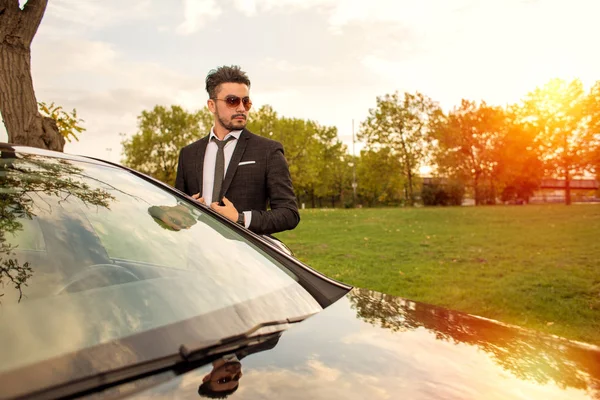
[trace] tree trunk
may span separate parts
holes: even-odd
[[[571,195],[570,180],[571,182],[569,171],[567,167],[565,170],[565,204],[567,205],[571,205]]]
[[[489,201],[491,204],[496,205],[496,191],[495,180],[493,176],[494,175],[490,175],[490,196]]]
[[[563,155],[564,159],[565,179],[565,205],[571,205],[570,174],[569,170],[572,165],[572,162],[569,157],[568,136],[566,132],[563,134],[564,144],[564,151]]]
[[[475,202],[475,206],[480,205],[480,202],[479,185],[478,186],[479,177],[477,173],[474,178],[473,185]]]
[[[409,206],[414,206],[414,201],[413,182],[413,176],[412,172],[410,168],[409,167],[407,171],[408,187],[408,196]]]
[[[43,16],[47,0],[28,0],[22,11],[18,6],[18,2],[0,0],[0,110],[8,135],[9,142],[20,145],[24,145],[53,150],[62,151],[66,140],[60,135],[55,121],[51,118],[42,116],[39,112],[31,75],[31,43]]]

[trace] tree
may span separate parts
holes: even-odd
[[[189,113],[179,106],[173,105],[169,109],[163,106],[156,106],[150,111],[143,111],[138,118],[138,132],[130,138],[122,142],[124,158],[123,164],[153,177],[170,185],[174,185],[176,175],[179,152],[181,148],[207,134],[212,124],[213,118],[210,112],[206,107],[195,113]]]
[[[325,153],[323,167],[321,184],[324,195],[330,196],[332,203],[332,207],[335,207],[336,199],[339,199],[341,206],[344,207],[354,206],[353,202],[352,195],[348,196],[346,194],[352,191],[352,163],[357,161],[351,155],[347,153],[345,145],[338,141],[332,146],[325,149]]]
[[[488,106],[484,101],[479,105],[472,101],[462,100],[461,105],[450,112],[446,120],[438,125],[435,131],[435,136],[438,142],[436,158],[439,167],[446,175],[457,178],[461,181],[466,182],[470,181],[474,194],[475,204],[494,203],[496,195],[495,175],[499,163],[498,152],[505,132],[506,118],[503,110],[498,107]]]
[[[463,185],[460,181],[441,178],[434,178],[429,182],[423,184],[421,192],[421,199],[424,206],[458,206],[462,205],[465,190]]]
[[[82,133],[86,129],[79,124],[84,120],[77,117],[77,112],[75,108],[70,113],[63,110],[62,106],[58,106],[53,102],[48,105],[44,102],[40,102],[39,105],[40,112],[45,116],[49,117],[55,120],[57,125],[58,130],[61,136],[68,141],[71,142],[71,137],[79,142],[78,134]]]
[[[38,104],[35,95],[31,73],[31,44],[43,17],[48,0],[27,0],[21,10],[18,0],[0,0],[0,110],[8,135],[8,139],[11,143],[53,150],[62,151],[66,140],[60,135],[55,119],[42,116],[38,110]]]
[[[342,196],[342,192],[343,188],[340,187],[344,174],[347,170],[347,166],[342,165],[346,151],[346,146],[338,139],[336,127],[329,127],[317,125],[315,128],[315,134],[312,138],[316,139],[315,153],[310,157],[317,170],[315,191],[318,198],[327,198],[331,200],[332,207],[334,207],[337,198]]]
[[[375,109],[369,110],[369,115],[367,119],[361,126],[358,138],[366,142],[366,148],[370,150],[385,148],[389,149],[392,155],[399,159],[406,182],[407,197],[409,205],[414,205],[414,195],[417,184],[416,178],[419,167],[426,161],[428,154],[429,133],[432,126],[441,113],[439,106],[429,98],[417,92],[413,94],[405,93],[403,99],[396,93],[377,98],[377,105]]]
[[[506,111],[505,130],[499,140],[495,154],[497,161],[495,176],[498,182],[498,186],[501,190],[501,198],[502,202],[527,203],[538,187],[544,175],[544,169],[539,148],[535,144],[535,135],[518,121],[516,106],[511,106]]]
[[[311,199],[313,207],[315,207],[315,197],[314,188],[317,183],[317,166],[309,160],[316,152],[316,142],[314,138],[315,124],[301,119],[280,117],[271,106],[267,105],[250,114],[247,126],[249,130],[258,135],[278,141],[283,145],[286,159],[288,163],[293,184],[299,201],[304,193],[307,193]]]
[[[337,136],[337,129],[333,127],[322,126],[313,121],[294,118],[281,117],[267,104],[249,116],[248,129],[256,134],[279,141],[283,145],[296,195],[299,202],[305,194],[310,199],[312,207],[316,207],[323,197],[330,197],[333,192],[333,177],[331,171],[335,162],[341,162],[340,158],[342,149],[342,145]]]
[[[403,177],[401,161],[393,153],[389,148],[383,148],[377,151],[373,150],[363,150],[359,159],[357,169],[357,178],[360,183],[358,187],[358,193],[361,198],[365,200],[369,206],[374,206],[378,204],[391,204],[400,202],[402,198]]]
[[[600,81],[597,81],[590,91],[586,104],[586,113],[590,118],[589,126],[586,137],[588,144],[588,150],[587,159],[590,172],[595,173],[596,179],[600,179]]]
[[[565,204],[571,204],[570,183],[573,177],[580,176],[590,167],[587,156],[589,141],[589,125],[590,119],[586,107],[588,100],[582,84],[579,80],[568,82],[555,78],[542,87],[536,89],[527,95],[520,108],[520,118],[525,127],[535,133],[536,143],[542,150],[542,158],[547,174],[555,177],[562,176],[565,181]]]

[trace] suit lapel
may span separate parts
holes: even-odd
[[[197,178],[199,189],[200,196],[202,196],[203,188],[203,174],[204,158],[208,141],[210,135],[200,139],[197,154],[194,160],[195,166],[194,171],[198,172]]]
[[[223,183],[220,195],[221,199],[227,191],[236,172],[238,165],[241,160],[244,153],[247,145],[247,141],[250,139],[250,135],[248,131],[244,129],[241,134],[239,138],[229,163]]]

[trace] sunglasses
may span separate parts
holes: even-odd
[[[235,374],[237,375],[231,376],[227,376],[219,379],[216,381],[220,384],[224,384],[228,383],[232,381],[239,381],[241,377],[241,374],[239,373]]]
[[[242,103],[246,111],[249,111],[252,105],[250,98],[246,96],[246,97],[241,98],[237,96],[232,95],[228,95],[223,99],[218,99],[216,98],[212,100],[217,100],[224,101],[228,107],[233,109],[237,107]]]

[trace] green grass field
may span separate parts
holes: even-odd
[[[569,338],[600,344],[600,205],[528,205],[480,207],[301,210],[301,223],[295,230],[276,235],[289,246],[302,261],[333,278],[354,285],[512,323]]]

